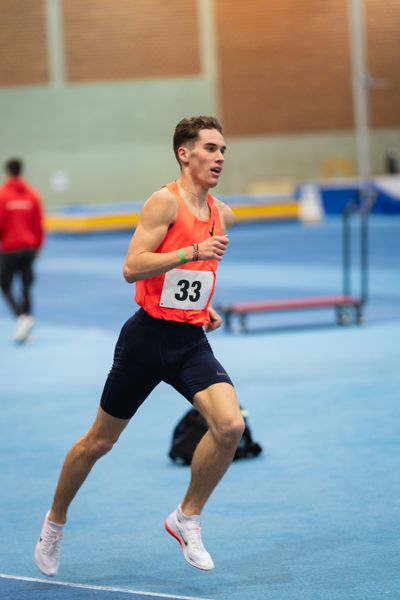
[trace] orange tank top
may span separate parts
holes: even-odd
[[[154,318],[189,323],[201,326],[209,321],[208,312],[215,286],[218,260],[200,260],[183,264],[161,275],[145,280],[137,281],[135,299],[138,305]],[[188,246],[193,243],[200,243],[212,235],[223,235],[223,231],[218,210],[213,197],[208,193],[209,220],[205,221],[198,219],[189,209],[179,192],[176,181],[166,185],[167,189],[178,199],[178,211],[176,221],[170,228],[160,246],[155,251],[159,253],[168,252]]]

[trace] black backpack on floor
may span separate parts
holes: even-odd
[[[207,431],[208,427],[206,422],[200,413],[195,409],[190,409],[182,418],[176,426],[173,432],[171,447],[169,452],[169,456],[174,462],[186,465],[190,465],[196,447],[200,440]],[[237,449],[234,456],[234,460],[258,456],[261,452],[262,448],[259,444],[254,442],[246,419],[247,413],[242,407],[241,412],[245,422],[245,429]]]

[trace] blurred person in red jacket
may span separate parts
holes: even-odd
[[[10,159],[5,165],[5,170],[8,177],[4,184],[0,189],[0,286],[5,299],[17,318],[15,340],[22,343],[28,339],[34,323],[32,315],[31,288],[34,280],[33,269],[33,263],[44,240],[43,211],[41,198],[35,190],[22,179],[23,163],[18,159]],[[19,276],[21,283],[20,298],[15,293],[13,283],[15,276]]]

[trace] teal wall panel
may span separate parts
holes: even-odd
[[[52,89],[40,87],[0,91],[0,159],[2,163],[12,154],[25,158],[27,168],[26,174],[42,192],[49,207],[81,203],[117,202],[144,198],[156,187],[176,176],[177,166],[172,150],[172,138],[175,125],[182,117],[197,114],[213,114],[215,110],[211,86],[202,78],[181,79],[112,84],[71,85]]]

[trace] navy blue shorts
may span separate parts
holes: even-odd
[[[233,385],[230,378],[215,357],[202,327],[195,325],[156,319],[149,315],[141,308],[122,327],[115,349],[113,365],[106,381],[100,403],[104,411],[117,418],[126,419],[131,418],[153,389],[162,381],[170,385],[192,403],[196,393],[214,384],[223,382]]]

